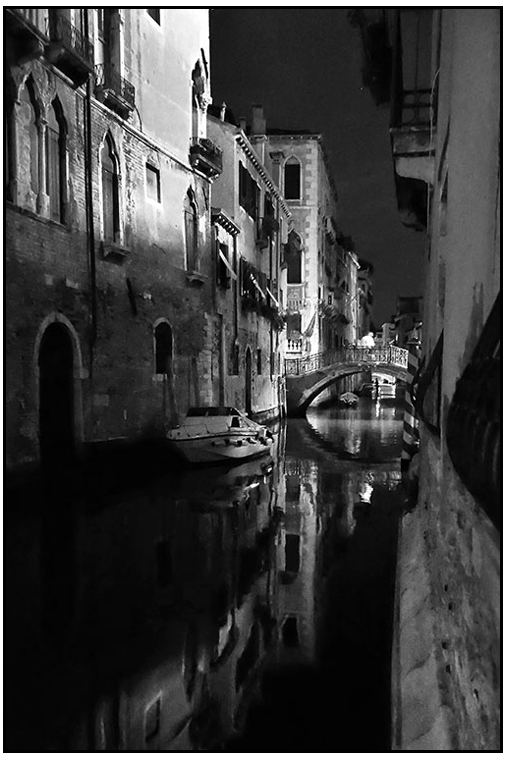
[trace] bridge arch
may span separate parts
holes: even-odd
[[[311,402],[328,387],[346,376],[366,371],[374,371],[389,374],[397,379],[406,381],[408,364],[407,351],[398,348],[366,351],[362,349],[349,349],[339,352],[327,353],[296,360],[298,364],[286,362],[287,412],[289,416],[303,416]]]

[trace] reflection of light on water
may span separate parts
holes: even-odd
[[[373,491],[373,487],[367,482],[362,482],[359,487],[359,497],[361,502],[366,503],[371,503],[371,498]]]

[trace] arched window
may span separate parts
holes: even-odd
[[[198,219],[197,208],[192,194],[189,190],[185,199],[184,211],[185,231],[186,261],[187,270],[194,271],[198,269]]]
[[[23,165],[29,166],[29,174],[22,177],[23,184],[29,188],[36,196],[39,191],[39,133],[38,124],[39,110],[34,96],[33,83],[30,76],[21,91],[20,96],[20,121],[19,136],[20,140],[19,151],[19,155],[22,156]]]
[[[302,253],[301,248],[302,246],[300,237],[296,232],[291,231],[288,237],[288,241],[286,247],[287,277],[287,284],[301,284],[302,280]]]
[[[301,195],[301,165],[299,161],[296,157],[292,156],[286,161],[284,169],[284,194],[286,199],[300,199]]]
[[[165,322],[160,322],[155,328],[154,336],[155,340],[155,373],[166,376],[171,374],[173,350],[172,328]]]
[[[49,108],[47,113],[46,140],[46,191],[49,198],[49,206],[50,218],[56,221],[64,222],[64,207],[66,174],[65,129],[61,107],[56,99]]]
[[[112,140],[110,136],[106,135],[100,152],[101,174],[102,206],[102,221],[103,239],[112,242],[118,242],[120,230],[119,205],[119,195],[118,164]]]

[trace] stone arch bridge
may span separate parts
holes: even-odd
[[[315,354],[302,358],[289,358],[285,360],[285,368],[287,399],[287,416],[302,416],[312,401],[326,388],[342,377],[364,371],[376,371],[388,373],[401,380],[407,380],[408,353],[406,349],[391,346],[387,348],[372,348],[352,347]]]

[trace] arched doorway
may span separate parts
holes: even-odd
[[[247,348],[245,358],[245,410],[248,415],[250,415],[252,411],[252,357],[250,348]]]
[[[52,323],[45,331],[40,344],[38,361],[39,365],[39,436],[41,460],[43,464],[54,462],[60,464],[74,457],[75,449],[74,420],[74,360],[72,342],[68,331],[61,323]]]

